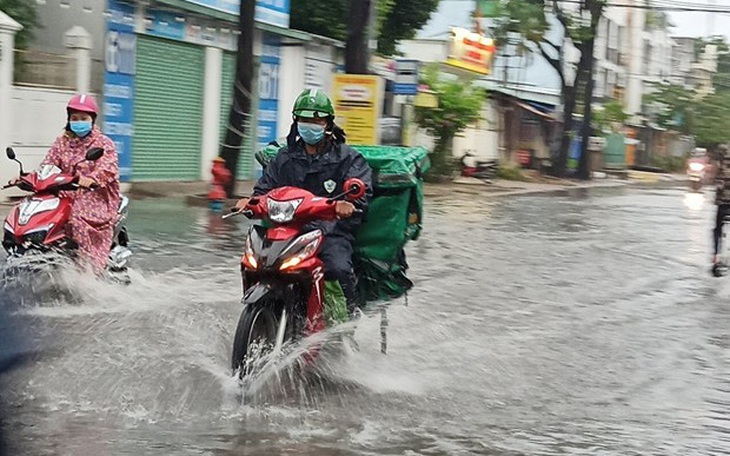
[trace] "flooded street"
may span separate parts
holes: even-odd
[[[380,316],[376,313],[360,320],[355,335],[359,350],[341,349],[322,359],[315,381],[284,367],[258,383],[252,396],[243,401],[229,371],[231,344],[240,309],[239,261],[248,220],[223,220],[201,208],[188,208],[179,200],[140,200],[132,203],[129,226],[135,258],[131,286],[103,284],[67,272],[64,277],[73,298],[20,299],[15,292],[2,292],[4,304],[12,311],[12,327],[25,329],[26,343],[39,353],[4,377],[0,403],[6,412],[4,430],[13,455],[596,455],[715,455],[730,453],[730,282],[709,276],[711,220],[715,217],[710,192],[703,199],[680,188],[615,188],[570,194],[500,198],[479,203],[473,198],[427,200],[425,229],[420,240],[409,244],[410,277],[417,283],[406,302],[400,299],[388,308],[388,355],[380,354]]]

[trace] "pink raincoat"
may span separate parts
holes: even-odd
[[[44,159],[43,164],[51,164],[57,166],[64,172],[90,178],[100,186],[92,191],[82,189],[67,193],[73,200],[70,222],[70,236],[78,243],[80,259],[91,266],[98,275],[106,266],[112,242],[114,225],[120,201],[120,191],[118,158],[114,142],[94,127],[91,133],[83,139],[68,131],[57,138]],[[73,171],[73,165],[84,159],[87,151],[94,147],[104,148],[104,155],[97,161],[82,161]]]

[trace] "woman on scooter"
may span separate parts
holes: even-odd
[[[97,275],[102,273],[106,267],[112,242],[114,225],[120,201],[120,183],[117,152],[114,142],[102,133],[95,124],[99,112],[98,105],[90,95],[80,94],[72,97],[67,106],[67,121],[64,132],[55,140],[42,163],[58,166],[63,172],[78,175],[78,185],[83,189],[68,193],[73,200],[70,222],[70,235],[78,245],[79,260],[84,267],[90,266]],[[98,161],[86,161],[85,157],[88,150],[96,147],[104,148],[104,153]]]

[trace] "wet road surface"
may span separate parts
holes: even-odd
[[[410,276],[417,284],[407,300],[393,303],[388,310],[388,355],[380,354],[379,315],[362,318],[355,335],[360,350],[341,349],[322,359],[319,372],[302,377],[284,365],[252,386],[253,393],[243,401],[228,371],[230,346],[240,309],[238,262],[247,220],[225,220],[176,200],[135,200],[129,224],[136,257],[131,287],[102,284],[68,271],[61,279],[70,291],[65,297],[41,298],[4,290],[2,298],[13,319],[12,327],[25,329],[25,343],[42,351],[4,377],[1,399],[11,454],[44,455],[707,455],[730,453],[730,281],[711,278],[708,271],[712,209],[708,196],[689,195],[680,187],[665,189],[610,189],[562,195],[510,197],[477,204],[474,200],[430,199],[426,209],[426,227],[420,240],[409,245]]]

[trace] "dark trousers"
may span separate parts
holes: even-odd
[[[352,258],[353,254],[353,245],[351,240],[344,236],[332,233],[325,236],[319,255],[324,264],[325,274],[325,280],[335,280],[339,281],[347,301],[348,308],[351,312],[357,305],[356,279],[354,274]]]
[[[722,229],[723,225],[725,222],[726,218],[730,217],[730,204],[720,204],[717,208],[715,227],[713,231],[714,247],[714,254],[716,255],[719,253],[721,245]]]

